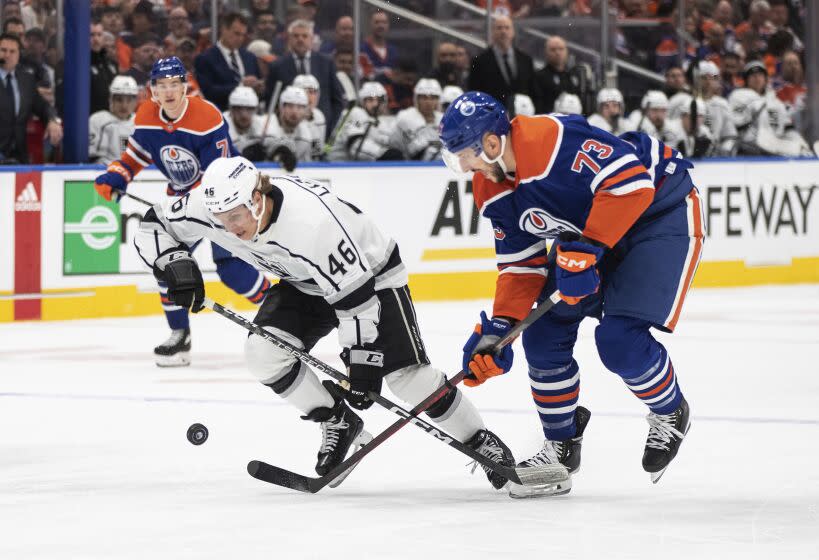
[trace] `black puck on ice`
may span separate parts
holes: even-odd
[[[188,428],[187,433],[187,438],[189,442],[195,445],[200,445],[204,443],[208,438],[209,433],[207,428],[203,424],[199,423],[194,423]]]

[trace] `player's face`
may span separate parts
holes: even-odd
[[[185,98],[185,83],[178,77],[171,77],[169,78],[161,78],[157,80],[155,84],[151,86],[152,92],[157,101],[166,112],[175,112],[181,108]]]
[[[376,116],[379,112],[379,106],[381,102],[381,99],[377,97],[367,97],[362,100],[362,105],[365,111],[371,116]]]
[[[619,116],[621,113],[620,107],[620,103],[616,101],[607,101],[609,102],[602,103],[600,107],[600,113],[604,118],[608,119]]]
[[[241,131],[248,129],[251,125],[253,116],[255,112],[255,108],[251,107],[241,107],[237,106],[230,109],[232,119],[237,128]]]
[[[666,119],[667,113],[667,109],[663,108],[651,108],[647,110],[647,117],[649,120],[658,130],[663,128]]]
[[[122,95],[118,94],[112,96],[110,106],[111,111],[118,119],[126,119],[133,113],[136,107],[137,97],[130,95]]]
[[[319,98],[319,94],[318,90],[311,88],[307,89],[306,87],[305,91],[307,94],[309,106],[310,110],[316,108],[318,103]]]
[[[426,118],[431,118],[438,107],[439,103],[439,97],[428,95],[418,95],[416,103],[419,112]]]
[[[255,235],[257,227],[257,223],[247,206],[241,205],[224,213],[215,213],[214,216],[225,228],[228,232],[245,241],[249,240]]]
[[[481,153],[476,153],[475,148],[469,147],[453,154],[445,150],[442,152],[444,161],[450,169],[460,175],[466,174],[479,173],[488,179],[497,182],[505,181],[505,174],[499,163],[489,163],[481,157]],[[493,160],[501,154],[501,140],[497,135],[487,134],[483,141],[483,150],[489,160]]]
[[[305,117],[306,107],[300,105],[289,103],[283,103],[281,111],[281,120],[288,127],[293,128],[299,124]]]
[[[753,90],[760,94],[764,93],[767,83],[767,76],[760,72],[753,72],[748,78],[747,83],[748,87]]]

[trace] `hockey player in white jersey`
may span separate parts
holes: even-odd
[[[566,92],[564,92],[559,95],[555,101],[553,109],[555,113],[559,113],[568,115],[573,114],[582,115],[583,111],[580,99],[577,95]]]
[[[134,131],[134,116],[139,88],[134,78],[129,76],[115,76],[109,88],[109,110],[101,110],[90,116],[89,123],[89,161],[96,163],[101,163],[107,166],[113,161],[117,159],[127,146],[128,139]]]
[[[641,109],[633,111],[629,118],[637,131],[646,133],[668,144],[675,146],[681,141],[684,134],[679,118],[669,118],[669,100],[663,92],[658,90],[648,90],[641,101]]]
[[[785,106],[768,87],[768,79],[767,70],[761,61],[752,61],[745,65],[744,72],[746,87],[736,89],[730,94],[728,101],[739,137],[739,146],[738,153],[749,155],[767,154],[788,156],[811,155],[810,149],[804,139],[793,127],[791,118]]]
[[[229,105],[229,110],[223,113],[225,121],[228,125],[231,140],[239,153],[243,153],[250,146],[261,142],[264,134],[265,117],[257,114],[259,100],[255,91],[247,86],[238,86],[231,93],[228,99]]]
[[[387,103],[387,92],[380,82],[365,82],[359,90],[359,101],[361,106],[351,108],[350,113],[338,134],[329,155],[330,161],[358,161],[399,160],[403,159],[403,153],[389,146],[389,141],[395,127],[396,117],[386,113]]]
[[[732,156],[736,154],[738,136],[736,127],[731,116],[731,111],[727,99],[722,96],[723,84],[719,68],[712,61],[699,61],[699,71],[701,83],[702,98],[705,103],[706,112],[705,117],[705,125],[712,133],[715,146],[714,154],[722,156]]]
[[[336,197],[322,184],[295,176],[270,177],[262,174],[246,158],[234,157],[215,160],[204,174],[201,187],[172,203],[153,207],[143,219],[134,243],[155,274],[169,283],[169,297],[178,305],[200,311],[205,294],[202,277],[187,248],[204,237],[222,245],[247,262],[277,275],[282,280],[270,289],[254,321],[285,341],[308,351],[322,338],[336,328],[351,382],[347,391],[332,383],[322,384],[314,372],[287,352],[254,334],[245,339],[245,361],[253,376],[302,412],[303,419],[321,423],[323,437],[315,470],[322,476],[343,460],[351,446],[367,441],[361,419],[344,403],[361,410],[371,407],[369,391],[380,392],[384,379],[392,392],[413,407],[444,383],[445,374],[429,365],[407,285],[407,274],[395,242],[383,234],[367,216],[351,204]],[[448,433],[485,456],[509,466],[515,464],[510,450],[487,428],[475,407],[457,388],[453,388],[425,412]],[[495,488],[502,488],[508,480],[485,468],[487,476]]]
[[[320,98],[320,86],[316,77],[310,74],[302,74],[295,77],[292,85],[303,89],[307,95],[309,106],[306,119],[311,130],[313,140],[312,143],[312,156],[314,160],[322,159],[324,144],[327,133],[327,127],[325,115],[317,106]]]
[[[465,92],[460,87],[453,85],[448,85],[443,87],[441,96],[440,101],[441,107],[441,111],[444,112],[453,101]]]
[[[414,87],[414,106],[400,111],[396,117],[396,126],[391,137],[390,143],[392,147],[403,152],[405,159],[429,161],[437,159],[440,154],[441,146],[438,136],[438,128],[442,115],[440,108],[440,100],[442,92],[440,85],[436,79],[421,78]]]
[[[534,116],[536,112],[533,100],[528,95],[517,93],[514,97],[513,101],[514,115]]]
[[[617,136],[636,129],[629,119],[624,118],[623,114],[625,109],[624,101],[622,93],[616,88],[603,88],[598,92],[597,99],[597,112],[588,117],[588,123]]]
[[[274,129],[272,136],[276,140],[276,145],[283,144],[293,151],[298,161],[303,162],[313,161],[313,135],[310,126],[306,119],[309,109],[307,93],[301,88],[293,86],[288,86],[282,92],[279,98],[279,113],[277,118],[271,118],[271,122]]]
[[[712,133],[705,124],[706,112],[706,106],[702,99],[694,98],[689,94],[683,92],[674,95],[669,103],[669,116],[680,121],[682,135],[678,138],[675,144],[672,137],[663,141],[680,152],[684,156],[688,158],[698,158],[713,157],[716,147]],[[696,119],[693,117],[696,112]]]

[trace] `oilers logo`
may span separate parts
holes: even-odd
[[[499,227],[494,227],[494,236],[496,240],[501,240],[505,239],[506,235],[504,231]]]
[[[554,238],[564,231],[572,231],[580,233],[579,229],[569,222],[555,218],[546,211],[540,208],[529,208],[522,213],[518,227],[523,230],[542,238]]]
[[[160,159],[175,190],[183,190],[188,188],[194,184],[199,178],[201,174],[200,165],[198,159],[189,151],[181,147],[173,145],[169,145],[162,148],[160,152]]]

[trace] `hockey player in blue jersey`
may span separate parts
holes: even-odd
[[[152,99],[143,103],[135,114],[135,129],[119,159],[112,162],[104,173],[95,179],[96,190],[106,199],[119,198],[136,175],[145,167],[153,163],[168,180],[167,195],[180,196],[198,186],[205,169],[215,158],[239,155],[230,140],[227,126],[220,111],[213,105],[199,97],[186,97],[186,68],[176,56],[156,61],[151,72]],[[160,281],[161,300],[172,335],[154,350],[157,366],[189,366],[191,344],[188,310],[172,304],[167,297],[167,286]],[[270,283],[260,272],[220,247],[212,244],[212,254],[220,279],[233,290],[257,305],[261,302]]]
[[[591,413],[579,404],[579,369],[573,355],[579,324],[586,316],[599,319],[594,338],[603,365],[620,376],[635,396],[648,406],[649,431],[641,464],[656,483],[674,457],[689,427],[689,407],[681,391],[667,349],[652,336],[651,328],[672,333],[701,256],[704,237],[700,197],[687,171],[693,165],[670,147],[643,133],[631,132],[618,137],[592,126],[582,116],[555,114],[509,119],[502,105],[485,93],[469,92],[454,100],[441,121],[440,132],[444,160],[454,172],[472,174],[474,199],[481,214],[493,223],[499,272],[492,318],[481,312],[481,321],[464,347],[463,364],[475,378],[465,382],[473,387],[512,368],[513,350],[508,346],[495,356],[486,350],[529,312],[534,304],[558,289],[563,300],[526,330],[522,336],[533,396],[546,438],[542,450],[524,463],[528,465],[561,462],[573,473],[579,468],[582,435]],[[532,495],[525,488],[511,487],[512,496]]]

